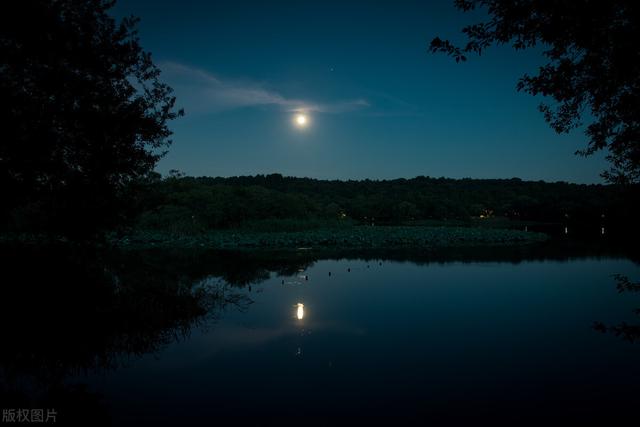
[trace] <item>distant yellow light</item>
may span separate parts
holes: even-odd
[[[304,317],[304,304],[300,303],[297,304],[297,309],[296,316],[298,320],[302,320]]]

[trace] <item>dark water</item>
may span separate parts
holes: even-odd
[[[640,392],[640,348],[631,329],[640,322],[633,310],[640,307],[640,294],[617,291],[612,274],[624,274],[638,281],[640,269],[637,259],[616,251],[548,246],[513,249],[474,249],[426,254],[316,254],[303,251],[295,254],[161,253],[98,254],[87,261],[86,254],[25,252],[4,256],[10,273],[22,273],[3,285],[2,408],[57,408],[57,424],[76,422],[86,425],[196,425],[360,423],[458,425],[536,424],[557,425],[566,423],[620,425],[624,419],[636,419]],[[628,328],[603,332],[594,328],[594,321],[611,327],[627,322]]]

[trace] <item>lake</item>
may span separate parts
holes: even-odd
[[[377,422],[387,424],[527,424],[602,423],[610,426],[636,415],[640,392],[640,346],[628,329],[602,331],[593,325],[637,325],[640,294],[617,291],[613,274],[623,274],[636,281],[640,276],[639,259],[628,252],[591,247],[550,244],[519,248],[472,248],[432,253],[314,253],[310,251],[271,254],[146,251],[92,256],[89,263],[84,253],[44,255],[33,251],[8,255],[8,269],[16,275],[13,290],[3,295],[2,408],[56,408],[58,422],[89,422],[93,425],[249,425]],[[68,291],[54,289],[66,280]]]

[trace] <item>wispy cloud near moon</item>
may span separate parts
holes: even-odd
[[[276,91],[267,89],[258,83],[223,80],[206,71],[174,62],[163,62],[158,65],[163,73],[163,79],[174,88],[179,104],[188,111],[203,113],[211,113],[247,107],[264,106],[272,106],[286,111],[297,112],[342,113],[369,107],[369,103],[364,99],[347,100],[329,103],[319,103],[307,100],[289,98]]]

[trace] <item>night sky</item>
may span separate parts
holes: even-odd
[[[458,65],[449,57],[427,53],[428,42],[435,36],[461,41],[460,30],[464,25],[482,19],[482,15],[463,14],[454,8],[451,1],[375,1],[361,2],[249,1],[211,2],[187,0],[120,0],[112,13],[117,17],[133,14],[140,17],[140,40],[163,71],[163,80],[175,89],[179,106],[185,109],[185,116],[172,123],[174,144],[157,168],[161,174],[175,168],[190,175],[229,176],[273,173],[328,179],[372,179],[409,178],[420,175],[440,177],[509,178],[586,183],[602,182],[599,174],[606,165],[601,154],[586,159],[572,154],[584,145],[585,137],[579,129],[568,135],[556,135],[536,109],[541,100],[515,90],[518,78],[525,72],[533,73],[541,63],[540,51],[516,52],[508,47],[498,47]],[[294,113],[304,109],[310,122],[304,129],[293,124]]]

